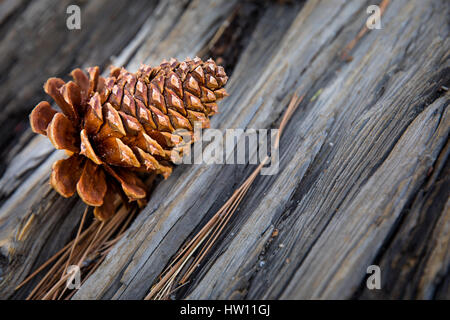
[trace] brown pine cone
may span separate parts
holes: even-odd
[[[130,73],[122,68],[111,68],[110,76],[106,78],[100,76],[98,67],[88,68],[89,78],[81,69],[74,69],[71,74],[74,80],[66,83],[58,78],[50,78],[44,86],[45,92],[52,97],[61,109],[62,113],[56,111],[45,101],[39,102],[30,115],[30,122],[33,131],[47,136],[56,149],[65,149],[71,155],[67,159],[56,161],[53,165],[50,181],[54,189],[65,197],[70,197],[77,191],[84,202],[95,207],[94,214],[100,221],[112,216],[117,205],[123,200],[145,202],[147,194],[145,185],[141,179],[142,172],[162,174],[166,179],[172,172],[170,153],[182,140],[175,131],[181,129],[192,133],[196,121],[200,122],[203,128],[209,128],[209,117],[217,112],[217,101],[228,95],[224,87],[228,79],[222,67],[218,66],[210,59],[205,62],[197,57],[180,62],[173,58],[154,68],[143,64],[137,73]]]

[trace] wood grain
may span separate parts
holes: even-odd
[[[55,2],[48,0],[28,1],[3,2],[0,18],[0,54],[2,58],[0,62],[0,102],[2,109],[0,116],[0,171],[3,172],[12,158],[11,151],[18,150],[14,147],[20,134],[28,128],[27,115],[36,104],[47,98],[42,88],[48,77],[58,77],[67,78],[71,70],[77,67],[86,67],[97,65],[104,67],[108,65],[112,56],[116,55],[129,43],[146,19],[155,9],[157,1],[138,1],[102,0],[89,2],[64,0]],[[70,4],[79,5],[81,12],[81,30],[68,30],[66,24],[67,15],[66,10]]]
[[[275,128],[293,93],[305,94],[305,98],[289,123],[281,140],[279,173],[272,176],[259,176],[243,201],[223,236],[188,285],[174,293],[175,298],[200,299],[346,299],[406,298],[413,299],[450,298],[450,242],[448,138],[450,128],[449,95],[442,87],[450,84],[448,5],[444,0],[392,0],[382,18],[382,30],[369,30],[349,54],[353,58],[342,62],[341,52],[365,24],[369,1],[308,1],[291,4],[266,3],[258,5],[258,12],[243,38],[236,22],[228,32],[237,34],[232,43],[238,49],[220,58],[236,61],[227,88],[231,95],[220,104],[221,113],[212,119],[212,127],[224,131],[229,128]],[[175,253],[217,210],[254,169],[254,165],[180,165],[170,178],[158,184],[150,201],[97,270],[74,295],[74,299],[142,299]],[[13,289],[28,273],[68,241],[80,218],[83,207],[78,199],[62,199],[46,184],[51,163],[60,156],[44,139],[24,132],[18,149],[6,162],[6,170],[0,180],[0,265],[1,269],[0,294],[1,298],[23,298],[32,284],[14,294]],[[180,59],[204,52],[214,53],[210,42],[219,28],[245,9],[238,1],[193,1],[154,2],[143,7],[132,36],[127,36],[124,27],[115,47],[112,61],[135,71],[141,62],[157,64],[164,58],[174,56]],[[367,267],[373,264],[381,266],[382,290],[366,290]],[[11,26],[20,15],[12,13],[1,20]],[[39,98],[35,91],[30,91],[30,97]],[[98,60],[108,59],[99,53]]]

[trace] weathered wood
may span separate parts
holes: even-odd
[[[288,132],[288,148],[281,152],[291,158],[270,188],[263,188],[267,196],[240,210],[254,212],[229,242],[217,249],[220,254],[193,285],[189,298],[350,298],[366,275],[366,268],[370,265],[389,233],[396,224],[398,216],[417,191],[448,137],[448,95],[431,104],[441,85],[448,82],[448,29],[441,27],[445,20],[445,6],[436,2],[421,3],[394,1],[383,18],[384,31],[371,32],[361,42],[353,54],[353,61],[336,72],[336,77],[324,89],[313,109],[297,122],[298,129],[294,133]],[[291,39],[301,39],[310,24],[317,27],[313,20],[314,13],[320,14],[313,2],[308,2],[311,12],[300,18]],[[323,29],[315,29],[318,35],[325,33],[331,28],[326,16],[339,19],[343,8],[336,8],[336,14],[322,15]],[[274,239],[269,238],[273,228],[279,229],[279,236]],[[446,261],[436,264],[445,269]],[[364,16],[360,16],[354,21],[364,21]],[[335,43],[342,39],[339,35],[334,39]],[[263,191],[258,186],[254,193]],[[332,50],[333,42],[327,46]],[[323,52],[315,59],[321,59]],[[345,27],[341,34],[348,32]]]
[[[95,275],[95,280],[88,281],[75,297],[88,298],[142,298],[148,289],[145,279],[155,279],[166,263],[168,258],[178,249],[182,242],[195,228],[202,219],[202,215],[207,215],[220,206],[232,191],[234,186],[245,178],[248,173],[231,166],[194,166],[177,176],[175,186],[165,182],[156,190],[150,205],[143,211],[130,231],[130,237],[120,245],[111,257]],[[282,33],[274,35],[272,44],[275,51],[266,50],[255,51],[259,38],[255,38],[255,46],[248,47],[251,53],[243,55],[231,78],[229,85],[230,96],[222,105],[223,113],[213,119],[213,126],[221,128],[267,128],[279,117],[291,96],[285,95],[295,90],[299,73],[308,66],[315,54],[314,49],[317,53],[332,34],[319,38],[316,45],[304,50],[314,50],[302,59],[298,43],[285,38],[286,45],[280,48],[280,36],[285,35],[285,30],[268,25],[268,21],[277,21],[273,16],[273,10],[268,10],[266,20],[261,24],[262,34],[276,30]],[[116,268],[123,264],[127,267],[121,271],[120,284],[117,278],[110,274],[120,271]],[[259,61],[264,61],[265,56],[269,64],[263,69]],[[243,79],[249,78],[249,82],[243,87]],[[278,54],[278,59],[273,57],[274,52]],[[346,11],[347,15],[357,9]],[[110,292],[103,291],[106,286]],[[284,8],[290,12],[293,8]],[[289,29],[289,23],[284,27]],[[239,112],[234,111],[238,106]],[[335,57],[329,55],[330,60]],[[283,100],[277,101],[281,96]]]
[[[55,76],[67,77],[67,73],[73,68],[94,65],[105,66],[113,55],[126,46],[142,24],[155,7],[155,3],[144,1],[100,1],[79,4],[82,10],[81,23],[81,30],[68,31],[66,25],[66,9],[70,1],[55,2],[43,1],[7,1],[1,3],[0,31],[1,35],[0,50],[2,57],[0,68],[2,72],[1,101],[4,108],[0,118],[1,128],[0,132],[1,158],[0,171],[4,173],[0,181],[0,202],[1,206],[0,219],[0,297],[4,298],[10,296],[14,288],[28,272],[42,263],[69,240],[76,225],[83,208],[77,199],[60,199],[49,187],[47,181],[52,161],[61,156],[56,154],[52,146],[41,137],[37,137],[27,128],[19,140],[15,137],[28,126],[28,114],[32,107],[42,99],[48,99],[42,89],[43,84],[48,77]],[[126,29],[122,28],[123,23],[127,25]],[[116,22],[111,25],[111,19]],[[135,17],[138,11],[140,15]]]
[[[42,89],[43,85],[48,78],[55,76],[65,78],[71,70],[77,67],[86,67],[97,65],[104,67],[109,63],[111,57],[118,54],[133,38],[147,17],[152,15],[157,3],[156,1],[112,1],[104,0],[74,3],[68,0],[54,2],[48,0],[28,1],[7,1],[1,3],[0,28],[0,80],[2,84],[0,88],[0,102],[2,109],[0,116],[0,169],[2,173],[11,159],[10,150],[16,143],[16,137],[28,127],[26,116],[37,103],[44,99],[48,99]],[[69,31],[66,25],[67,14],[66,9],[71,4],[78,4],[81,10],[81,29]]]
[[[367,19],[366,9],[370,1],[310,1],[291,5],[269,4],[259,7],[260,12],[248,26],[248,37],[231,44],[244,50],[233,54],[238,59],[226,88],[231,95],[221,103],[221,114],[212,118],[212,127],[223,130],[230,128],[269,128],[277,126],[279,119],[294,91],[307,95],[283,134],[280,149],[280,171],[275,176],[258,176],[224,235],[190,283],[176,293],[177,298],[199,299],[306,298],[449,298],[450,232],[448,173],[449,94],[440,89],[450,84],[448,6],[445,1],[396,0],[391,2],[382,19],[382,29],[369,31],[351,52],[352,61],[340,60],[343,48],[359,31]],[[98,269],[75,294],[74,299],[141,299],[179,248],[224,202],[253,169],[251,165],[183,165],[177,167],[171,177],[157,186],[149,203]],[[2,280],[0,284],[1,298],[11,297],[15,285],[48,256],[64,245],[75,228],[84,206],[76,199],[61,199],[46,184],[51,162],[60,156],[43,138],[26,136],[22,140],[26,147],[13,156],[0,182],[3,203],[0,212],[0,237]],[[210,41],[217,30],[243,9],[237,1],[218,0],[211,2],[189,1],[160,2],[141,22],[142,26],[114,61],[135,71],[141,62],[156,64],[162,59],[174,56],[181,59],[199,53],[212,52]],[[373,263],[381,266],[382,290],[376,292],[365,289],[366,268]],[[13,297],[22,298],[29,289],[29,285]]]
[[[84,208],[76,198],[67,200],[61,198],[48,186],[48,178],[53,161],[63,156],[63,153],[54,151],[48,141],[42,137],[35,137],[30,141],[24,141],[25,146],[11,161],[0,181],[0,192],[3,200],[0,216],[1,225],[0,234],[0,251],[2,255],[0,294],[2,298],[9,297],[13,290],[28,273],[65,244],[74,230]],[[157,49],[166,41],[174,46],[185,48],[190,51],[191,56],[208,42],[212,35],[232,8],[234,2],[226,1],[213,1],[206,5],[201,1],[194,1],[186,8],[187,1],[177,1],[161,1],[149,16],[144,9],[141,13],[146,19],[133,42],[128,44],[117,57],[113,58],[113,63],[118,65],[125,64],[129,61],[131,70],[138,67],[141,62],[159,64],[161,60],[168,57],[161,50],[158,57]],[[28,233],[18,241],[16,235],[28,220]],[[203,29],[195,33],[190,32],[200,21]],[[23,289],[17,297],[24,297],[32,284]],[[59,213],[68,213],[74,205],[74,200],[77,204],[69,217]],[[55,228],[59,224],[70,226],[71,230]],[[184,32],[181,37],[171,36],[171,32]],[[52,240],[66,235],[56,245]],[[39,219],[30,220],[30,216],[39,216]],[[153,59],[142,55],[152,53]],[[70,223],[66,223],[65,219],[76,219]],[[202,11],[196,10],[202,3]],[[52,204],[59,199],[56,205],[52,208]],[[122,41],[130,41],[124,37]],[[135,60],[130,58],[136,54]],[[147,10],[154,9],[150,6]],[[45,229],[41,224],[45,223]]]
[[[441,152],[438,159],[433,165],[433,172],[429,173],[426,181],[417,193],[413,201],[402,213],[403,220],[393,234],[392,239],[388,239],[384,249],[375,260],[375,264],[379,265],[384,274],[382,286],[384,290],[369,290],[365,287],[362,293],[355,294],[355,298],[366,299],[448,299],[449,288],[444,286],[449,277],[449,242],[450,238],[448,234],[450,208],[448,198],[448,193],[450,189],[450,164],[448,160],[449,150],[449,142]]]
[[[36,268],[57,251],[70,239],[74,230],[85,207],[78,198],[66,199],[61,197],[52,190],[48,182],[50,169],[53,162],[63,155],[58,152],[54,152],[53,146],[43,137],[36,137],[31,142],[14,160],[0,181],[0,186],[2,193],[9,196],[2,205],[0,213],[0,235],[1,273],[0,294],[3,299],[12,294],[14,289],[29,272]],[[34,171],[30,176],[26,173],[30,171]]]
[[[293,187],[285,187],[287,181],[297,180],[304,172],[303,167],[289,172],[269,189],[265,189],[266,197],[230,244],[223,244],[227,248],[208,270],[189,297],[194,298],[240,297],[287,298],[347,298],[365,275],[365,268],[370,265],[374,254],[380,247],[405,202],[413,195],[445,141],[449,123],[441,120],[439,129],[445,131],[436,133],[434,149],[431,140],[441,116],[445,120],[442,102],[433,115],[430,108],[422,115],[427,126],[420,122],[418,126],[404,135],[410,144],[419,143],[417,135],[428,134],[417,153],[406,150],[397,150],[397,141],[409,124],[425,106],[432,89],[423,86],[428,76],[445,82],[445,67],[442,63],[447,47],[447,38],[441,36],[440,24],[445,18],[427,6],[395,2],[383,18],[386,32],[371,33],[354,53],[354,60],[340,71],[330,87],[326,87],[314,108],[326,108],[315,111],[321,116],[300,122],[321,129],[320,117],[327,117],[334,122],[320,131],[327,138],[311,137],[313,130],[300,127],[293,136],[301,136],[300,146],[293,138],[288,144],[296,152],[288,165],[307,163],[315,150],[320,151],[292,195]],[[395,162],[389,163],[389,155],[398,157],[416,166],[417,175]],[[415,33],[432,12],[436,14],[436,26],[426,25],[424,35]],[[393,27],[409,17],[418,24],[410,23],[405,31]],[[396,189],[402,190],[406,180],[411,194],[395,194]],[[279,229],[279,236],[270,242],[271,227]],[[280,204],[279,196],[269,196],[276,194],[289,195],[290,200]],[[305,149],[310,138],[314,140],[312,147]],[[426,149],[428,163],[421,160]],[[435,92],[440,88],[432,82]],[[381,58],[390,56],[389,62]],[[288,158],[289,150],[283,152]],[[219,282],[214,279],[226,278]]]

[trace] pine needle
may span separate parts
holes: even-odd
[[[205,225],[186,245],[182,247],[168,267],[163,271],[157,281],[152,287],[145,300],[156,299],[156,300],[169,299],[171,294],[179,288],[185,285],[197,267],[199,267],[212,247],[214,245],[235,212],[245,195],[265,164],[271,159],[267,155],[263,160],[247,179],[233,194],[211,219]],[[295,93],[285,112],[281,121],[274,145],[275,149],[278,149],[281,135],[286,125],[303,98]],[[188,264],[192,256],[199,251],[195,259]],[[178,282],[179,286],[174,288],[177,278],[181,278]]]
[[[356,37],[349,42],[343,50],[341,56],[341,60],[345,61],[349,61],[353,58],[349,56],[349,53],[363,37],[368,31],[369,30],[365,24],[359,32]],[[380,10],[380,16],[382,16],[384,12],[390,1],[391,0],[382,0],[379,6]]]
[[[87,208],[83,214],[76,237],[55,254],[17,286],[16,290],[22,287],[47,267],[51,266],[44,276],[32,290],[27,299],[70,299],[76,291],[67,292],[66,282],[75,275],[67,273],[68,265],[76,265],[83,270],[82,284],[95,272],[112,248],[121,238],[135,216],[138,210],[121,206],[113,217],[104,222],[95,221],[82,232],[88,210]],[[267,156],[240,187],[233,194],[222,207],[186,245],[182,247],[168,267],[162,272],[157,283],[153,287],[145,299],[168,299],[172,293],[189,283],[189,278],[196,269],[203,261],[210,250],[220,236],[263,166],[271,159]],[[295,110],[303,99],[295,94],[291,100],[281,122],[274,146],[278,149],[281,133]],[[192,259],[195,253],[197,257]],[[60,277],[54,276],[60,273]]]
[[[51,266],[44,276],[28,295],[27,300],[43,299],[45,300],[68,299],[72,297],[76,290],[68,291],[66,286],[67,280],[71,280],[75,276],[67,272],[69,265],[77,265],[82,271],[82,284],[87,280],[90,275],[94,273],[111,249],[113,245],[119,241],[135,216],[137,211],[136,208],[128,208],[125,206],[120,206],[113,217],[104,222],[95,220],[83,231],[89,207],[84,212],[75,238],[66,245],[24,280],[16,289],[17,290],[27,283],[47,267]]]

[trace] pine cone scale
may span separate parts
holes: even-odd
[[[83,129],[80,134],[81,140],[81,149],[80,154],[85,156],[91,160],[96,164],[100,165],[104,162],[98,157],[91,144],[89,140],[88,133],[87,135],[86,129]]]
[[[67,159],[58,161],[54,164],[51,179],[52,186],[64,197],[68,197],[77,192],[85,203],[96,207],[94,212],[99,220],[106,219],[123,197],[141,203],[147,197],[146,188],[140,177],[141,173],[157,173],[166,178],[171,174],[171,150],[183,141],[179,128],[192,135],[195,122],[200,122],[203,128],[209,127],[209,117],[217,112],[217,101],[228,95],[223,87],[227,79],[222,67],[218,67],[211,59],[205,62],[197,58],[181,62],[171,59],[154,68],[144,65],[135,73],[130,73],[122,68],[112,68],[108,78],[101,77],[99,67],[88,68],[88,76],[80,69],[76,69],[71,72],[73,80],[66,83],[59,78],[50,78],[43,88],[55,101],[61,109],[62,113],[56,111],[46,102],[39,103],[30,115],[30,121],[33,131],[47,136],[56,148],[68,150],[73,155]]]
[[[49,139],[52,143],[56,149],[67,150],[73,152],[79,152],[79,139],[76,133],[76,129],[71,122],[66,116],[61,113],[56,113],[51,121],[48,126],[46,132]]]
[[[81,176],[82,170],[82,166],[84,162],[84,157],[75,154],[66,159],[59,160],[54,163],[52,167],[52,174],[51,172],[50,182],[54,189],[58,191],[62,195],[65,197],[69,197],[73,195],[76,191],[76,186]]]
[[[48,126],[52,120],[57,111],[52,108],[48,102],[42,101],[35,107],[30,115],[30,124],[33,131],[34,132],[44,135],[47,135],[47,130]]]
[[[92,206],[99,206],[103,205],[103,200],[107,190],[106,177],[104,172],[101,167],[96,165],[90,161],[86,161],[81,175],[76,187],[79,195],[84,202]]]

